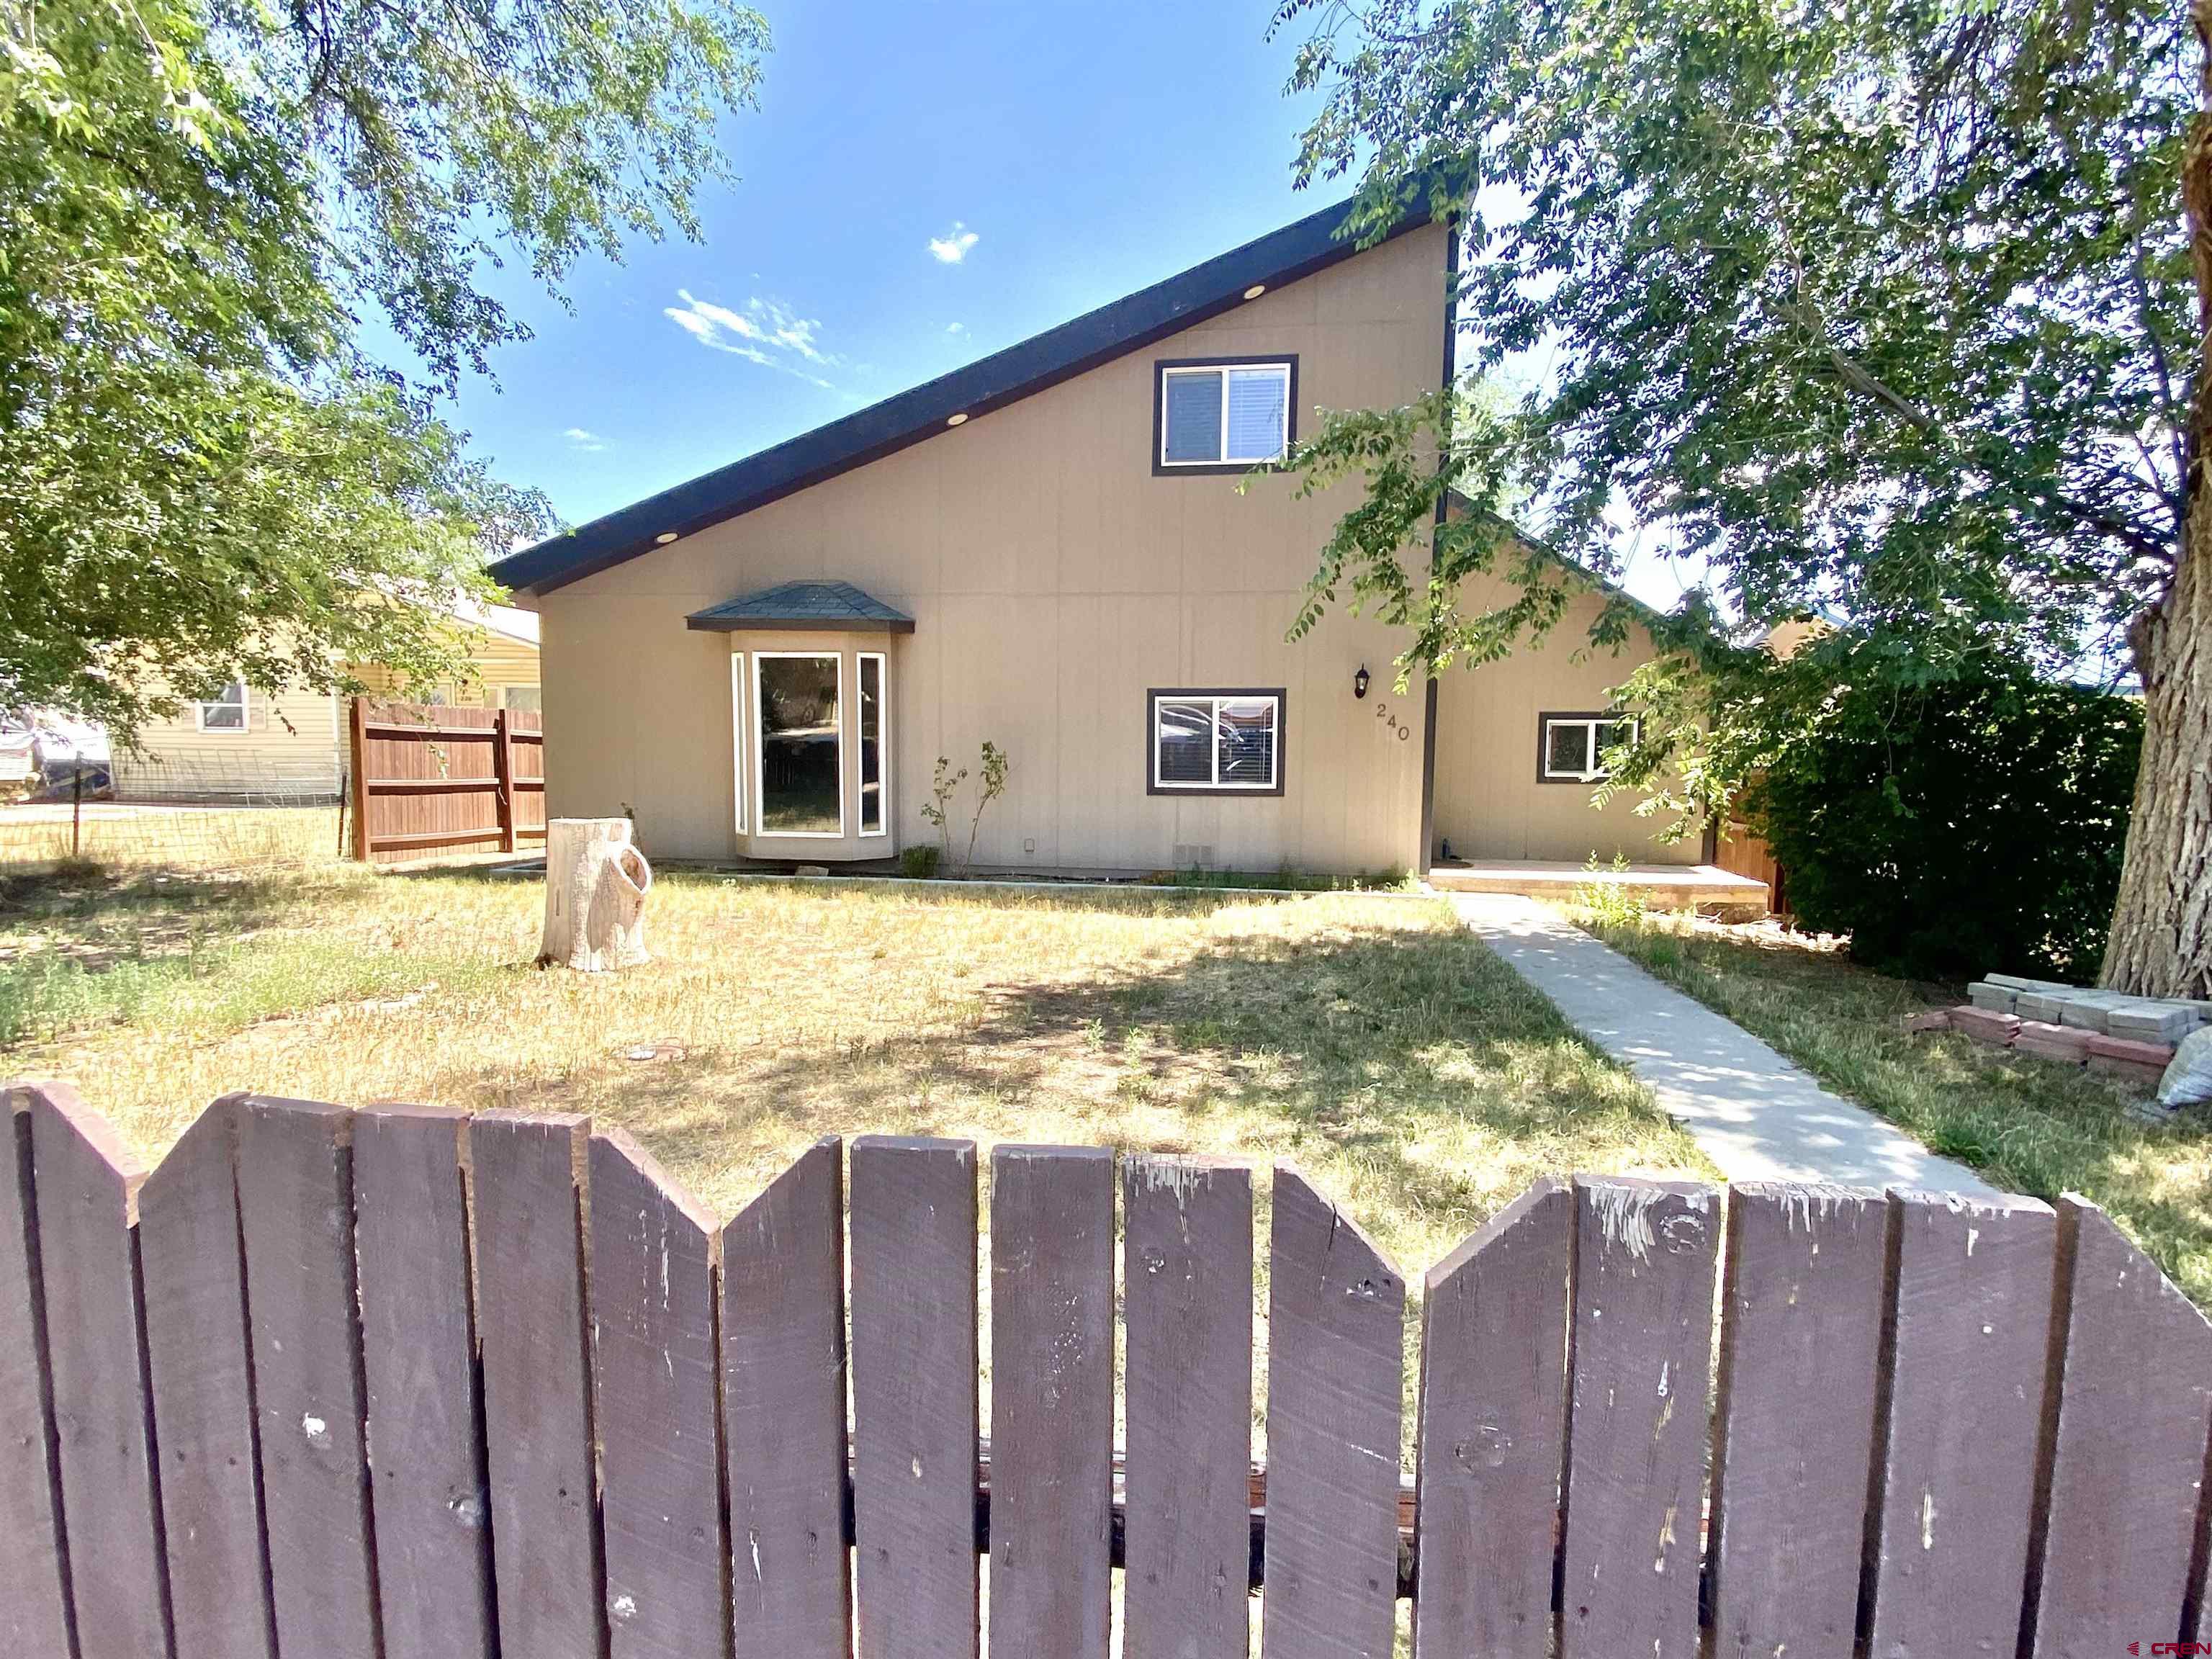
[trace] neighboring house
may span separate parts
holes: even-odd
[[[342,786],[349,745],[343,696],[298,686],[271,695],[234,681],[210,701],[186,704],[178,716],[147,726],[131,747],[118,746],[113,757],[114,792],[119,799],[206,800],[302,801],[335,799]],[[465,636],[471,661],[465,676],[413,694],[413,700],[452,705],[538,710],[539,682],[537,617],[511,607],[469,605],[456,611],[454,628]],[[349,671],[371,696],[400,696],[398,677],[376,665],[356,665]]]
[[[922,817],[938,756],[973,769],[986,738],[1011,756],[1008,792],[983,815],[977,862],[1042,870],[1127,872],[1181,866],[1425,871],[1444,839],[1463,858],[1696,862],[1696,841],[1667,848],[1627,799],[1589,806],[1609,688],[1650,651],[1590,652],[1583,632],[1604,596],[1578,597],[1547,645],[1398,696],[1391,686],[1401,634],[1335,610],[1301,642],[1285,640],[1333,523],[1359,498],[1356,483],[1301,501],[1293,478],[1240,479],[1308,428],[1315,410],[1402,405],[1448,376],[1448,228],[1417,217],[1366,252],[1337,239],[1340,205],[913,390],[506,558],[492,569],[544,622],[549,811],[564,817],[631,812],[656,857],[806,862],[880,859],[936,835]]]

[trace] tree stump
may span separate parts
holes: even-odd
[[[642,935],[642,908],[652,884],[651,866],[631,842],[632,826],[628,817],[553,820],[548,824],[545,919],[538,961],[541,965],[560,963],[584,971],[602,971],[636,965],[647,960]]]

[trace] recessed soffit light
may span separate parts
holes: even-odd
[[[1244,290],[1243,296],[1248,301],[1260,298],[1266,291],[1266,285],[1262,283],[1255,283]]]
[[[969,418],[969,413],[961,410],[949,416],[946,423],[948,427],[957,427],[966,422]]]

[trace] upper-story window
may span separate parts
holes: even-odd
[[[1156,365],[1155,471],[1241,471],[1283,456],[1294,437],[1297,359],[1287,357],[1163,362]]]

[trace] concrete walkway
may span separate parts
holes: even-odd
[[[1936,1156],[1885,1120],[1826,1091],[1771,1048],[1702,1004],[1673,989],[1537,901],[1510,895],[1465,894],[1451,899],[1460,915],[1522,978],[1552,1001],[1572,1026],[1637,1074],[1729,1181],[1819,1181],[1849,1185],[1954,1192],[1984,1200],[2002,1194],[1964,1166]]]

